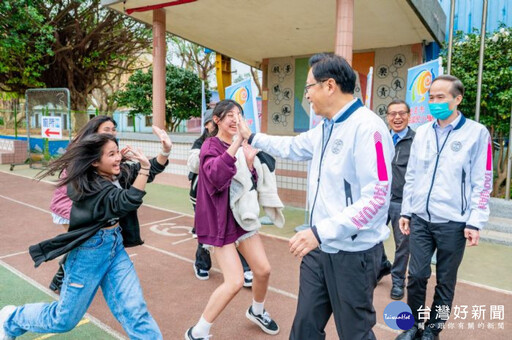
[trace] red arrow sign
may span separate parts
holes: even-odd
[[[59,135],[59,132],[51,131],[48,127],[44,132],[47,137],[49,137],[51,135]]]

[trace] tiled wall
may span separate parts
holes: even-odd
[[[0,138],[0,164],[23,163],[27,158],[27,142],[20,140],[4,139]]]

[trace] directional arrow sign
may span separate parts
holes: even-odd
[[[58,136],[60,134],[59,131],[53,131],[48,128],[47,128],[44,133],[47,136],[45,137],[50,137],[52,135],[56,135]]]
[[[62,139],[62,130],[61,117],[45,116],[41,117],[41,133],[42,137],[57,139]]]

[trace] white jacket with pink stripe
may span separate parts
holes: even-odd
[[[459,122],[447,136],[442,138],[437,142],[436,132],[432,122],[419,127],[411,147],[409,162],[406,174],[401,214],[410,217],[413,213],[432,222],[444,222],[448,221],[463,222],[478,229],[482,229],[489,218],[489,197],[492,190],[493,173],[492,148],[490,135],[486,127],[481,124],[462,116]]]
[[[308,179],[308,203],[310,214],[310,225],[315,226],[321,242],[320,247],[324,252],[335,253],[341,250],[350,252],[367,250],[388,238],[390,231],[386,224],[391,190],[391,161],[394,155],[394,146],[388,130],[382,119],[366,107],[357,99],[344,106],[333,118],[329,127],[324,129],[325,120],[313,129],[293,137],[270,136],[258,133],[252,139],[252,145],[274,156],[301,161],[311,161]]]

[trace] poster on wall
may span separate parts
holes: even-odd
[[[429,96],[429,90],[433,80],[439,75],[443,73],[442,66],[442,57],[408,69],[406,100],[410,107],[411,116],[408,124],[414,129],[425,123],[433,120],[433,118],[430,114],[428,106]]]
[[[253,80],[249,78],[241,82],[237,83],[225,88],[226,99],[230,99],[235,101],[239,103],[242,107],[244,112],[244,116],[247,123],[249,127],[253,133],[260,133],[260,123],[258,115],[257,103],[256,94],[253,90]]]

